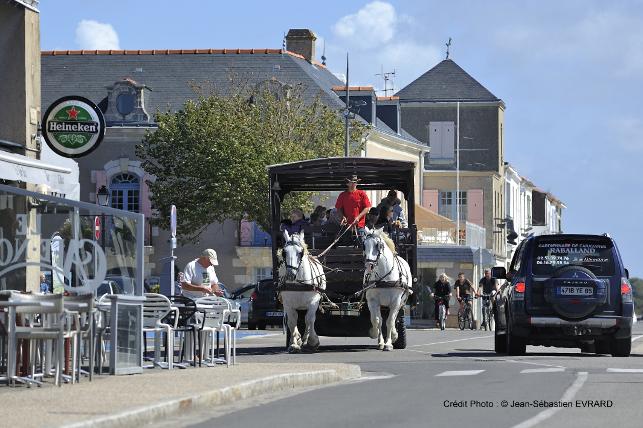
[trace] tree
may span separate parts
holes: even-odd
[[[343,155],[344,139],[344,123],[338,112],[323,104],[319,98],[306,103],[297,91],[291,89],[284,93],[264,88],[250,92],[240,90],[228,97],[213,93],[185,103],[182,110],[157,114],[158,130],[148,133],[137,149],[145,170],[156,179],[149,183],[152,203],[159,215],[151,222],[168,229],[171,204],[176,205],[178,210],[177,233],[182,240],[195,240],[209,224],[245,218],[258,222],[265,230],[269,230],[270,219],[267,166],[271,165],[308,159]],[[367,125],[353,120],[351,126],[351,140],[356,143],[353,150],[360,151]],[[310,195],[296,195],[288,199],[286,206],[300,206],[305,209],[311,209]]]

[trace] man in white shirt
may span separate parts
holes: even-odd
[[[181,281],[182,295],[191,299],[195,300],[202,297],[210,295],[224,296],[218,285],[218,279],[214,267],[218,265],[217,254],[213,249],[206,249],[201,254],[201,256],[187,264],[183,272],[183,278]]]

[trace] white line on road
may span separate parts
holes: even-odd
[[[523,364],[539,366],[543,367],[560,368],[565,368],[564,366],[547,364],[532,362],[528,361],[520,360],[507,359],[506,362],[513,363]]]
[[[530,428],[548,419],[558,412],[562,407],[557,408],[550,408],[539,413],[533,417],[524,421],[519,424],[514,426],[513,428]],[[579,372],[576,379],[570,387],[565,392],[560,400],[561,401],[571,401],[581,388],[588,378],[588,372]]]
[[[430,343],[414,345],[410,345],[409,347],[418,347],[435,345],[440,344],[450,343],[469,340],[472,340],[481,339],[494,337],[491,335],[487,335],[489,336],[483,336],[467,338],[459,339],[444,341]]]
[[[476,375],[481,373],[485,371],[486,370],[464,370],[460,371],[446,371],[436,375],[436,377],[457,376],[467,376]]]
[[[643,338],[643,335],[641,335],[639,336],[634,337],[630,340],[633,342],[642,338]]]
[[[632,369],[614,368],[607,368],[607,372],[612,373],[643,373],[643,369]]]
[[[521,374],[538,373],[547,373],[564,372],[566,368],[551,367],[549,368],[529,369],[525,369],[520,372]]]

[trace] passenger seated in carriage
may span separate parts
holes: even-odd
[[[304,217],[303,209],[298,208],[294,208],[290,213],[290,218],[282,221],[280,228],[282,232],[286,230],[290,234],[300,233],[302,229],[308,225],[308,221]]]
[[[403,209],[401,205],[401,200],[397,196],[397,190],[390,190],[385,198],[382,199],[378,207],[379,208],[386,205],[393,207],[393,212],[392,221],[399,221],[401,228],[407,228],[408,226],[407,220],[406,220]]]
[[[326,215],[327,211],[326,208],[320,205],[318,206],[317,206],[313,212],[310,217],[310,221],[311,225],[316,226],[322,226],[327,223],[327,219]]]
[[[372,207],[369,211],[366,217],[366,227],[370,229],[372,229],[376,227],[377,221],[379,217],[379,211],[376,207]]]

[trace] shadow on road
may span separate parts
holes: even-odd
[[[313,354],[336,353],[346,353],[371,351],[377,348],[373,345],[331,345],[327,346],[321,346],[315,351],[313,351],[302,348],[301,354]],[[249,356],[271,355],[275,355],[287,353],[287,350],[285,346],[272,346],[268,347],[242,347],[237,348],[237,355],[242,356],[242,355]]]

